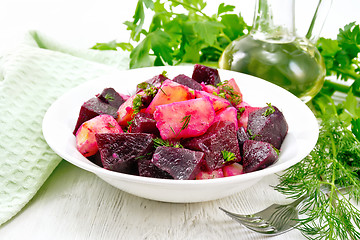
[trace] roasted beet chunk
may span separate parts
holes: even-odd
[[[99,166],[99,167],[103,167],[101,160],[101,157],[99,152],[97,152],[97,153],[91,156],[87,157],[91,162]]]
[[[145,159],[142,158],[138,160],[138,171],[140,176],[156,178],[169,179],[173,179],[173,178],[170,174],[165,171],[164,171],[159,168],[154,164],[151,161],[151,159]]]
[[[278,157],[278,153],[270,143],[252,140],[247,140],[244,142],[243,149],[244,153],[243,160],[243,164],[244,170],[246,173],[255,171],[263,169],[269,166],[274,163],[277,159]]]
[[[173,79],[173,81],[186,86],[192,89],[197,90],[202,90],[202,85],[193,79],[183,74],[181,74],[177,76]]]
[[[204,154],[201,152],[194,151],[187,149],[183,148],[163,147],[158,147],[155,152],[151,161],[159,168],[169,173],[174,179],[181,180],[193,180],[200,171],[200,166],[201,168],[202,161]]]
[[[208,67],[203,65],[197,64],[195,64],[192,76],[192,79],[199,83],[210,84],[215,86],[221,82],[220,77],[217,69]]]
[[[141,113],[137,113],[134,117],[131,126],[131,133],[142,133],[140,132],[146,133],[150,133],[160,136],[160,134],[158,129],[156,126],[156,122],[152,114],[150,114],[139,112]]]
[[[252,112],[249,115],[247,130],[253,140],[267,142],[271,144],[279,150],[285,137],[288,131],[288,125],[282,113],[279,109],[274,106],[269,106],[265,107]]]
[[[145,133],[106,133],[104,134],[96,134],[96,140],[98,145],[102,163],[105,169],[123,173],[133,174],[137,174],[137,161],[142,157],[152,154],[153,148],[153,135]]]
[[[249,139],[249,136],[244,127],[240,127],[237,132],[237,137],[239,145],[241,156],[243,156],[243,145],[245,141]]]
[[[241,160],[240,154],[239,143],[238,145],[237,135],[234,123],[227,121],[220,121],[214,123],[207,131],[204,135],[195,138],[183,143],[187,148],[203,152],[206,165],[207,169],[211,171],[232,163],[237,162]],[[230,152],[235,154],[236,158],[235,160],[225,162],[222,151]]]
[[[116,120],[117,116],[117,108],[114,107],[109,104],[102,101],[98,98],[94,97],[84,103],[81,107],[79,115],[73,134],[75,135],[77,130],[81,125],[83,123],[99,115],[106,114],[113,116]]]
[[[105,88],[102,92],[102,93],[97,96],[99,99],[105,103],[106,103],[117,109],[118,109],[121,104],[125,102],[125,101],[121,95],[112,88]]]
[[[168,79],[165,75],[161,74],[159,74],[150,79],[143,82],[137,85],[136,92],[137,94],[140,91],[153,87],[157,88],[161,88],[160,87],[165,80]]]

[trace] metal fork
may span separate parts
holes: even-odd
[[[246,227],[256,232],[269,235],[278,235],[286,232],[296,227],[299,223],[299,210],[304,206],[305,200],[310,196],[306,194],[296,200],[286,205],[274,204],[263,210],[259,212],[253,214],[245,215],[233,213],[226,210],[220,207],[219,208],[226,213],[230,217]],[[335,190],[342,193],[350,191],[351,187],[341,187]],[[329,189],[322,189],[320,190],[326,194],[330,192]]]
[[[309,196],[305,195],[286,205],[274,204],[263,210],[259,212],[253,214],[245,215],[233,213],[226,210],[220,207],[219,208],[226,213],[230,217],[246,227],[256,232],[269,235],[276,235],[284,233],[296,227],[299,223],[299,219],[298,212],[299,214],[300,204]]]

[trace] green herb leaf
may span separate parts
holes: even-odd
[[[225,150],[221,151],[221,152],[224,159],[224,163],[234,161],[236,160],[236,155],[232,152]]]
[[[170,45],[168,44],[171,40],[170,36],[165,32],[159,29],[155,31],[150,33],[147,37],[150,38],[151,42],[151,48],[156,56],[162,60],[170,65],[172,65],[173,64],[172,59],[172,53],[173,51]]]
[[[179,148],[183,148],[183,146],[179,143],[175,142],[177,143],[172,143],[167,140],[163,140],[162,138],[154,138],[153,140],[155,149],[156,148],[161,146],[172,147]]]
[[[132,51],[133,49],[133,48],[132,44],[128,43],[123,43],[125,42],[119,43],[118,43],[115,41],[111,41],[107,43],[98,43],[92,47],[92,49],[99,50],[118,50],[118,48],[122,48],[120,49],[127,51]]]
[[[241,16],[234,12],[236,7],[221,3],[214,14],[208,15],[204,13],[206,2],[202,0],[139,0],[134,13],[132,21],[128,21],[124,22],[130,33],[130,43],[116,43],[115,41],[108,43],[98,43],[92,48],[100,50],[117,50],[121,49],[131,51],[130,58],[130,68],[137,68],[150,66],[175,65],[181,62],[192,63],[199,63],[215,65],[225,47],[234,39],[245,34],[249,30],[249,26],[245,22]],[[148,28],[145,27],[145,8],[153,12],[153,17]]]
[[[216,42],[217,38],[217,37],[224,26],[220,23],[215,21],[199,21],[194,23],[194,28],[195,32],[197,32],[199,38],[203,40],[206,44],[211,46],[212,45]]]
[[[142,100],[142,96],[139,94],[137,94],[133,100],[133,115],[134,115],[140,112],[142,105],[143,105]]]
[[[105,99],[109,101],[114,101],[114,96],[110,95],[112,94],[107,93],[105,96]]]
[[[235,7],[236,6],[230,5],[226,5],[223,3],[221,3],[218,8],[218,10],[217,15],[219,16],[224,13],[229,12],[230,12],[234,11]]]
[[[144,93],[148,96],[154,97],[157,93],[159,89],[160,88],[158,88],[154,86],[153,86],[151,87],[150,87],[144,90]]]
[[[187,128],[191,118],[191,115],[187,115],[182,119],[181,123],[183,123],[183,127],[182,125],[181,130],[183,130]]]
[[[145,21],[144,5],[144,1],[143,0],[139,0],[137,5],[135,11],[133,18],[134,19],[133,22],[127,22],[125,23],[128,27],[129,30],[131,30],[131,39],[138,41],[140,38],[140,34],[142,30],[143,25]]]
[[[267,117],[275,112],[275,110],[273,106],[272,107],[271,103],[267,103],[267,105],[268,107],[262,115],[266,117]]]
[[[358,119],[352,119],[351,123],[352,125],[351,129],[353,134],[355,135],[359,142],[360,140],[360,118],[356,118]]]
[[[228,84],[228,80],[225,80],[225,81],[219,83],[217,86],[219,93],[213,92],[214,95],[227,99],[234,105],[236,106],[237,105],[242,101],[242,96],[238,94],[234,91],[233,87]]]
[[[146,37],[145,39],[136,46],[130,54],[130,68],[139,68],[144,67],[151,66],[153,62],[152,58],[151,58],[149,53],[151,46],[151,39]]]

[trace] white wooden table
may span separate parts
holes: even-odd
[[[277,179],[275,175],[264,178],[252,188],[226,198],[205,203],[179,204],[163,203],[140,198],[126,193],[114,188],[97,177],[66,162],[62,161],[29,204],[13,219],[0,227],[0,239],[137,239],[256,239],[269,239],[263,236],[249,231],[227,217],[217,208],[221,207],[245,213],[249,213],[262,209],[275,202],[283,203],[289,201],[269,186],[277,184]],[[97,1],[93,0],[1,0],[0,5],[0,52],[11,50],[24,32],[30,29],[38,29],[61,41],[81,46],[91,46],[96,42],[104,42],[116,39],[127,40],[127,34],[121,23],[132,18],[136,1],[114,0]],[[352,21],[360,22],[360,0],[335,0],[329,18],[322,35],[328,37],[335,37],[339,28]],[[237,5],[247,21],[251,24],[253,11],[253,1],[238,0],[224,1],[225,3]],[[315,6],[311,0],[297,1],[297,10],[306,16],[310,16],[307,5]],[[305,239],[299,232],[295,230],[271,239]],[[308,20],[301,20],[302,25],[298,26],[299,32],[305,32]]]

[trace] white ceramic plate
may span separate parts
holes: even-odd
[[[242,91],[244,100],[253,106],[266,106],[266,103],[270,103],[278,107],[283,113],[288,123],[289,129],[288,134],[282,146],[281,153],[277,162],[265,169],[232,177],[206,180],[174,180],[149,178],[119,173],[104,169],[94,164],[81,155],[76,149],[75,138],[72,133],[77,120],[80,108],[83,103],[97,94],[107,87],[112,87],[119,92],[125,94],[133,94],[137,84],[163,72],[167,71],[168,78],[172,78],[179,74],[185,74],[191,77],[194,66],[181,66],[177,67],[157,67],[128,70],[105,76],[85,83],[69,91],[52,104],[43,119],[43,134],[50,147],[60,156],[71,163],[83,169],[91,172],[110,184],[126,192],[149,199],[167,202],[200,202],[218,199],[241,191],[253,185],[265,176],[284,170],[295,164],[308,155],[315,145],[318,137],[318,122],[308,107],[296,97],[287,91],[275,85],[255,77],[235,72],[224,70],[219,70],[222,81],[234,78]]]

